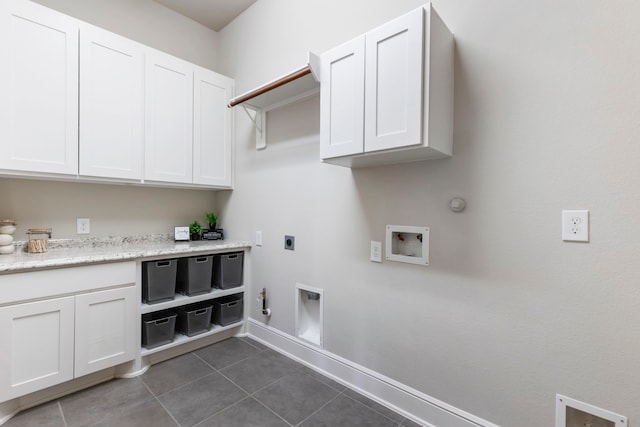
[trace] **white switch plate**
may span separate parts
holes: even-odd
[[[562,241],[589,242],[589,210],[562,210]]]
[[[371,241],[370,252],[370,260],[373,262],[382,262],[382,242],[376,241]]]
[[[90,234],[90,219],[88,218],[77,218],[77,234]]]
[[[255,245],[257,246],[261,246],[263,245],[262,236],[262,231],[256,231],[255,240]]]

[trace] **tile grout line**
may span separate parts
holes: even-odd
[[[279,414],[277,413],[254,396],[250,396],[250,398],[254,399],[256,402],[278,417],[278,418],[282,420],[288,425],[293,427],[293,424],[292,424],[285,419]]]
[[[248,395],[243,398],[226,407],[221,409],[195,424],[193,427],[196,427],[200,425],[206,421],[214,417],[222,412],[235,406],[242,402],[251,397]]]
[[[153,397],[156,401],[163,409],[176,424],[178,427],[181,425],[180,424],[174,417],[171,413],[160,400],[152,391],[146,383],[140,377],[140,381]]]
[[[65,415],[60,402],[60,400],[59,398],[56,402],[61,415],[64,427],[68,427],[68,424],[67,424]]]
[[[196,379],[183,384],[175,388],[162,393],[156,396],[153,392],[151,392],[154,397],[159,398],[164,396],[165,395],[174,391],[179,390],[198,381],[214,374],[218,372],[211,372],[209,373]],[[146,382],[145,385],[146,387]]]
[[[365,407],[375,413],[398,425],[399,427],[406,419],[406,417],[403,417],[403,421],[397,422],[384,414],[360,401],[345,394],[345,397]],[[366,399],[366,396],[362,396],[365,397]]]
[[[299,426],[324,408],[331,403],[336,400],[339,396],[343,394],[343,392],[338,392],[335,396],[319,408],[311,413],[311,414],[299,422],[296,426]]]

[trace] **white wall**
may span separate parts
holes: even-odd
[[[640,74],[635,58],[640,57],[640,3],[629,0],[607,3],[597,0],[544,0],[536,2],[444,0],[433,3],[456,36],[455,153],[451,159],[357,170],[322,164],[318,160],[319,107],[317,98],[272,113],[268,122],[269,144],[265,151],[255,151],[251,124],[242,110],[236,111],[237,190],[217,198],[236,238],[253,239],[256,229],[264,232],[264,246],[252,249],[253,298],[264,285],[271,295],[271,326],[293,335],[295,282],[325,289],[325,345],[326,349],[494,423],[512,427],[553,426],[555,393],[561,393],[628,416],[634,425],[640,421],[640,374],[636,359],[640,349],[639,196]],[[235,77],[238,94],[304,64],[307,49],[319,53],[417,6],[417,0],[387,2],[323,0],[260,0],[220,33],[220,71]],[[383,240],[385,223],[431,226],[431,267],[368,262],[369,240]],[[561,242],[561,209],[591,210],[591,243],[585,244]],[[447,201],[456,196],[467,199],[468,209],[459,215],[448,210]],[[283,234],[296,235],[296,251],[283,251]],[[251,317],[262,320],[256,306]]]
[[[197,219],[202,225],[206,224],[205,212],[215,211],[216,205],[215,192],[208,191],[141,187],[118,185],[54,182],[0,178],[0,192],[2,199],[0,210],[2,218],[15,218],[18,224],[15,236],[15,240],[27,240],[26,231],[30,228],[53,228],[52,238],[80,238],[88,236],[76,234],[76,218],[89,218],[91,230],[89,237],[118,236],[173,233],[176,225],[187,225]]]
[[[91,236],[126,235],[152,233],[172,233],[174,225],[186,225],[195,220],[205,223],[204,212],[215,210],[215,191],[167,189],[113,185],[54,182],[0,178],[0,218],[14,218],[18,221],[17,240],[26,240],[26,229],[34,227],[52,227],[54,238],[80,237],[76,235],[76,217],[87,217],[91,219]],[[38,0],[41,4],[208,68],[215,69],[217,58],[216,51],[217,33],[164,7],[151,0]]]

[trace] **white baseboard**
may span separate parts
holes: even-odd
[[[500,427],[495,424],[473,415],[378,373],[318,347],[313,346],[301,340],[280,331],[254,319],[249,318],[247,322],[247,332],[250,337],[281,353],[286,355],[342,384],[359,392],[377,402],[426,427]]]

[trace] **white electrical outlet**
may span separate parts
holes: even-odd
[[[88,218],[77,218],[77,234],[89,234],[90,232],[90,219]]]
[[[262,231],[256,231],[255,240],[255,245],[258,246],[262,246],[263,244],[262,235]]]
[[[370,260],[374,262],[382,262],[382,243],[378,241],[371,241],[370,250]]]
[[[589,210],[562,210],[562,241],[589,242]]]

